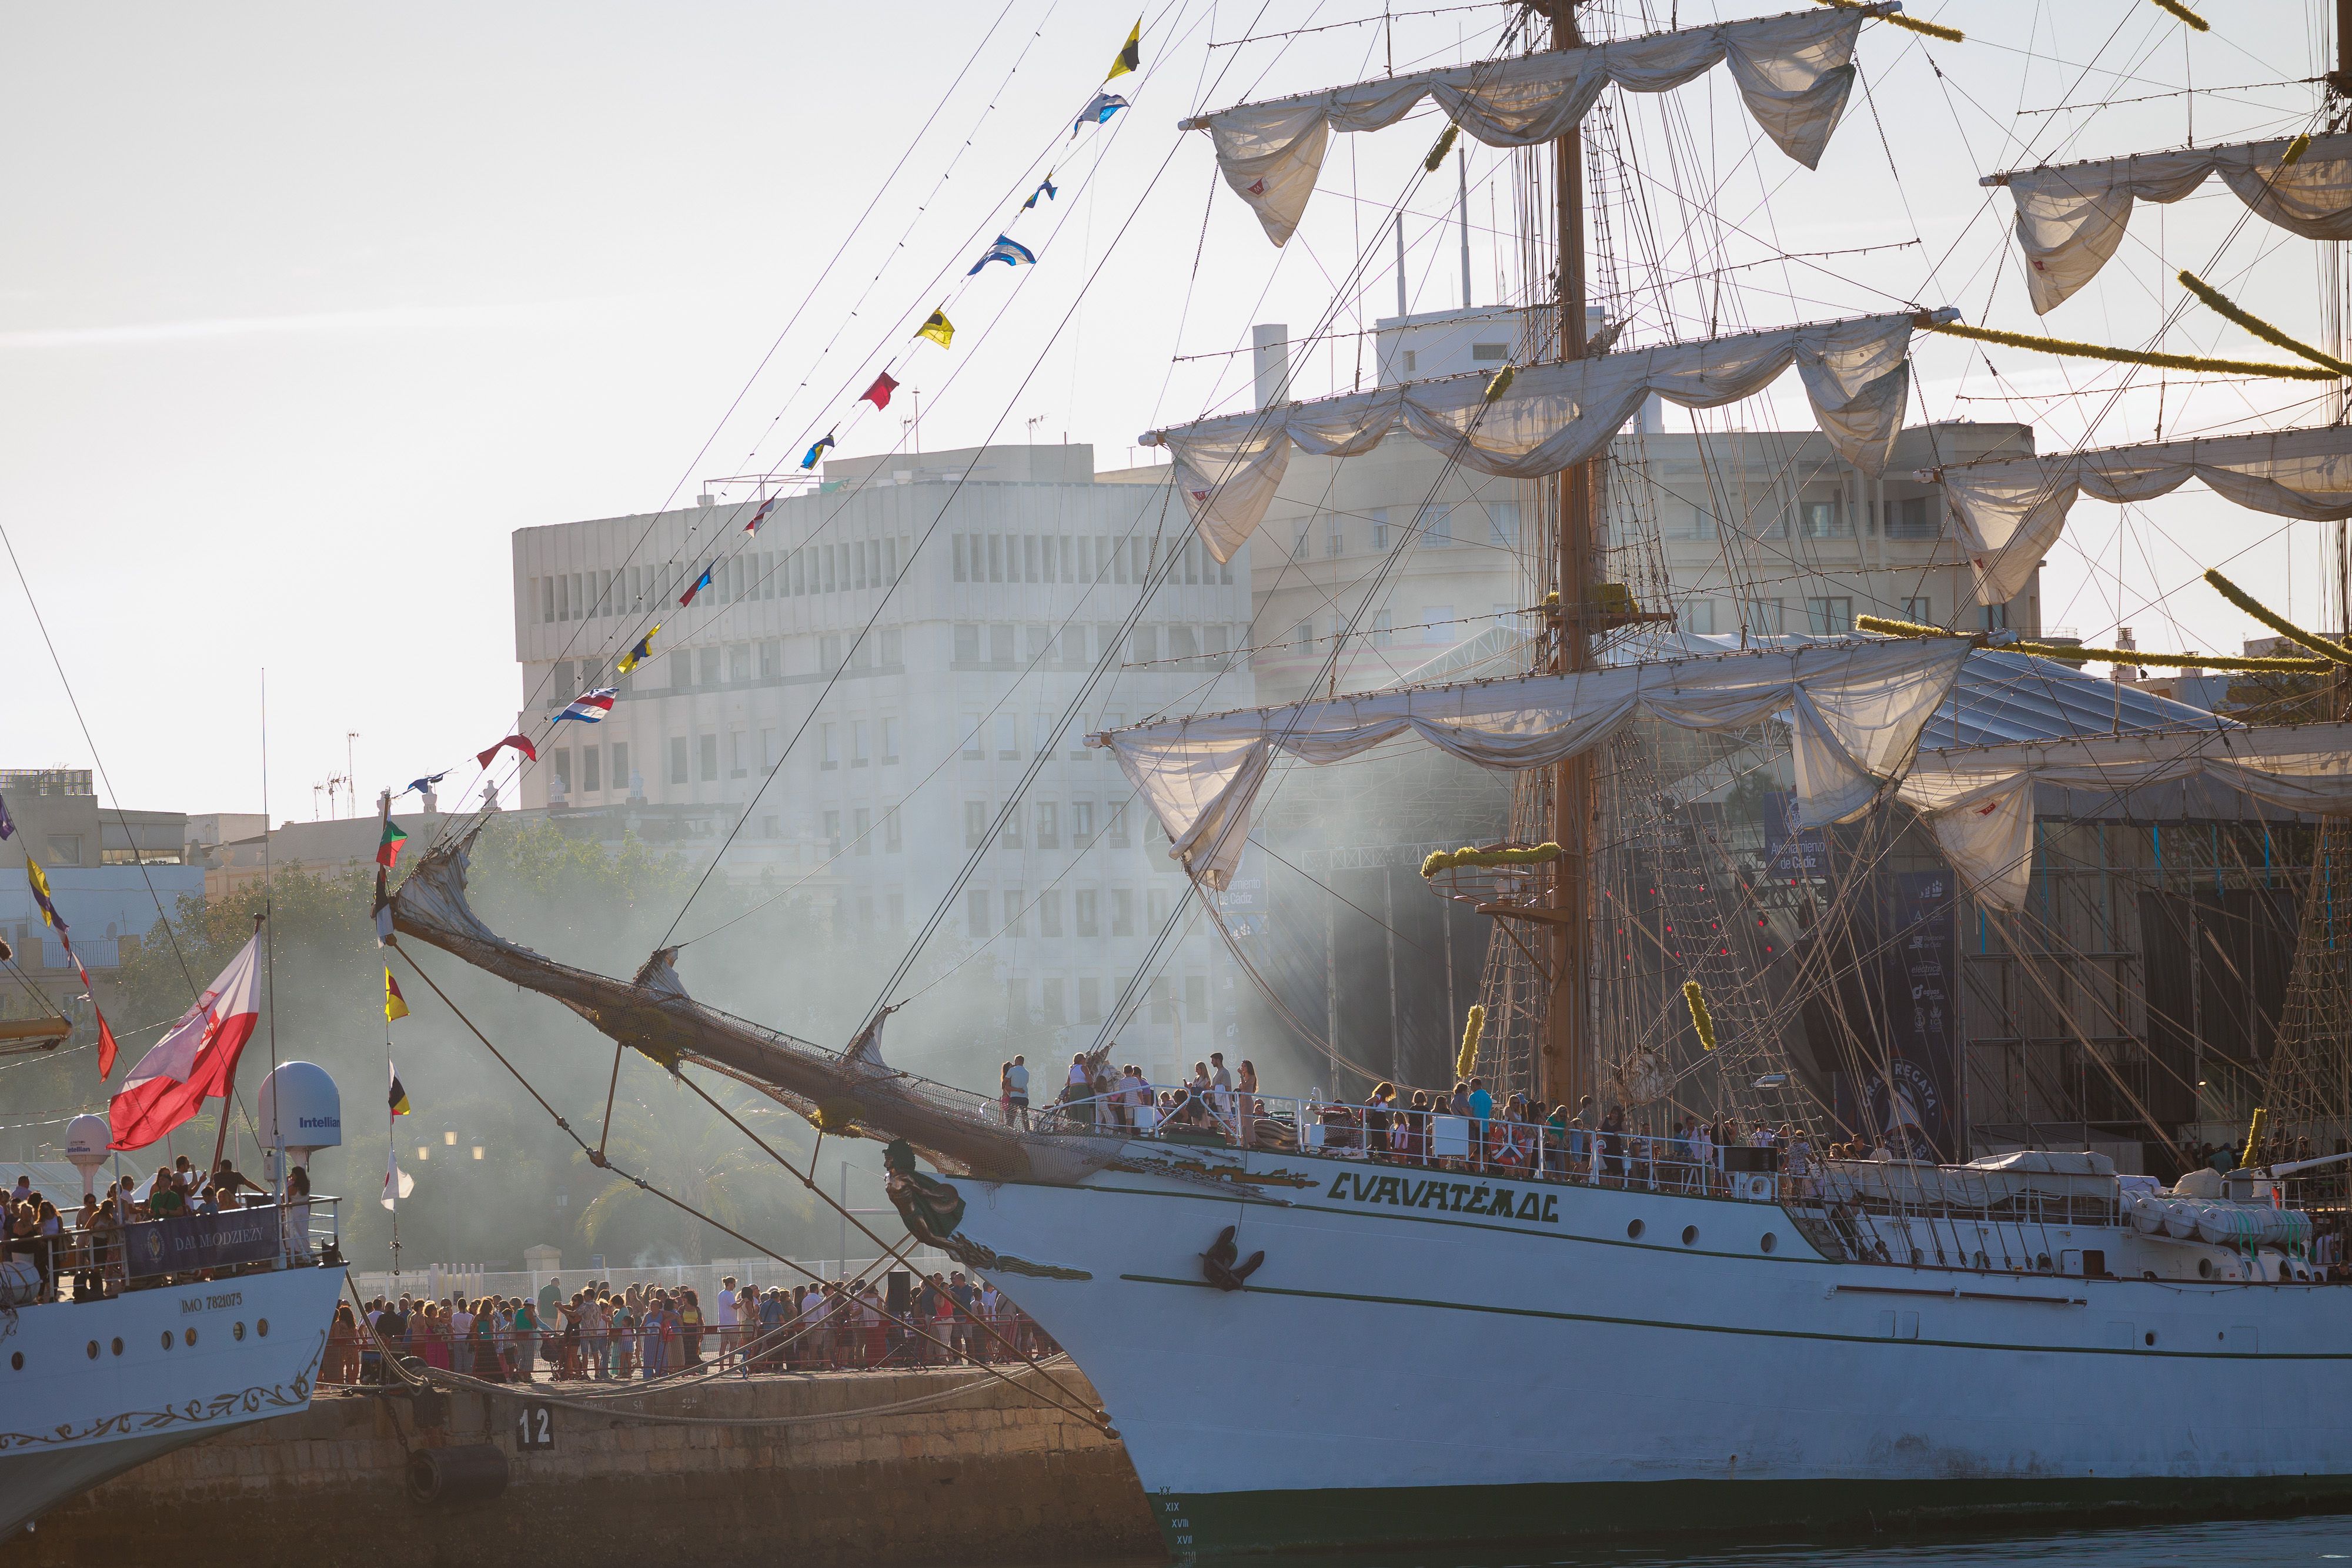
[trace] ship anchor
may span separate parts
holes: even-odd
[[[1263,1249],[1252,1254],[1248,1260],[1236,1265],[1238,1251],[1234,1239],[1237,1227],[1229,1225],[1223,1229],[1214,1242],[1202,1256],[1203,1274],[1208,1282],[1223,1291],[1237,1291],[1244,1288],[1246,1281],[1264,1262],[1265,1255]]]

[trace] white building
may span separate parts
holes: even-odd
[[[740,533],[753,507],[731,504],[521,529],[513,536],[518,656],[530,717],[545,718],[586,688],[617,684],[621,693],[609,720],[559,728],[522,783],[524,807],[639,809],[690,845],[714,841],[750,811],[726,861],[729,875],[774,874],[829,899],[837,927],[896,943],[927,917],[1034,762],[1043,765],[960,900],[949,929],[988,950],[1005,985],[1009,1016],[1086,1039],[1116,1001],[1185,889],[1155,825],[1087,731],[1150,716],[1248,705],[1253,683],[1232,654],[1251,619],[1247,557],[1221,568],[1198,544],[1168,486],[1097,477],[1090,446],[1003,446],[828,462],[822,486],[781,501],[751,540]],[[1230,977],[1216,967],[1214,933],[1196,927],[1158,973],[1140,1020],[1119,1032],[1123,1050],[1159,1071],[1204,1051],[1232,1024]],[[653,657],[626,678],[612,675],[616,658],[657,621]],[[1148,578],[1172,550],[1175,561],[1130,633],[1122,632]],[[1117,664],[1072,718],[1065,715],[1107,652]],[[714,559],[714,585],[682,610],[680,592]]]

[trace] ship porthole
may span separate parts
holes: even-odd
[[[163,1332],[161,1338],[162,1348],[167,1351],[173,1347],[173,1337],[171,1332],[167,1330]]]
[[[1759,1239],[1759,1250],[1768,1254],[1773,1252],[1777,1246],[1777,1238],[1774,1233],[1765,1232]]]
[[[2144,1335],[2144,1344],[2152,1348],[2156,1344],[2157,1336],[2154,1331],[2148,1331]]]
[[[233,1337],[236,1340],[241,1342],[246,1336],[246,1326],[242,1321],[237,1321],[233,1327]]]
[[[2214,1268],[2211,1258],[2200,1258],[2199,1262],[2199,1272],[2200,1278],[2209,1280],[2213,1277]]]
[[[87,1347],[87,1354],[89,1359],[96,1360],[99,1354],[99,1343],[95,1340],[90,1340]]]
[[[1694,1225],[1685,1227],[1680,1236],[1682,1242],[1685,1247],[1695,1245],[1698,1238],[1698,1228]]]
[[[24,1364],[24,1356],[22,1351],[12,1353],[11,1363],[12,1370],[22,1371]],[[95,1347],[94,1341],[90,1348],[94,1356]]]
[[[262,1337],[267,1337],[269,1332],[269,1325],[267,1318],[261,1318],[257,1321],[257,1332]]]
[[[1645,1231],[1644,1222],[1637,1218],[1628,1224],[1626,1233],[1629,1239],[1640,1239]]]
[[[123,1341],[118,1336],[111,1340],[111,1354],[118,1357],[123,1354],[124,1348]]]
[[[184,1332],[184,1343],[192,1348],[197,1340],[197,1331],[193,1327],[189,1327]]]

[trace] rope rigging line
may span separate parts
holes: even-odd
[[[420,976],[470,1033],[474,1035],[550,1114],[556,1124],[598,1167],[608,1171],[699,1222],[819,1283],[825,1282],[814,1271],[659,1187],[643,1176],[633,1174],[603,1155],[601,1148],[593,1152],[564,1118],[558,1114],[525,1077],[490,1041],[467,1016],[404,949],[401,955],[413,971]],[[845,1219],[886,1249],[889,1246],[863,1224],[861,1219],[811,1183],[810,1189]],[[887,1321],[922,1339],[953,1351],[951,1347],[919,1325],[884,1311],[882,1316]],[[1099,1414],[1060,1407],[1098,1427],[1107,1427],[1108,1423]],[[991,1368],[991,1375],[1036,1397],[1045,1398],[1034,1390],[1023,1387],[1014,1377]],[[769,1154],[788,1170],[793,1169],[771,1149]],[[1066,1392],[1058,1383],[1052,1385],[1057,1392]],[[705,1093],[706,1103],[716,1103]],[[1033,1369],[1037,1364],[1030,1360],[1028,1364]],[[908,1247],[915,1243],[910,1234]],[[1046,1403],[1059,1403],[1047,1398]]]

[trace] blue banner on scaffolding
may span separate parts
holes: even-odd
[[[1883,1031],[1885,1060],[1857,1078],[1841,1073],[1839,1116],[1898,1155],[1943,1160],[1960,1156],[1955,1146],[1957,952],[1953,878],[1947,871],[1895,873],[1885,878],[1877,934],[1879,956],[1874,1020]]]
[[[165,1274],[187,1273],[271,1260],[278,1254],[278,1211],[275,1206],[133,1223],[124,1227],[125,1254],[130,1277],[142,1278]]]

